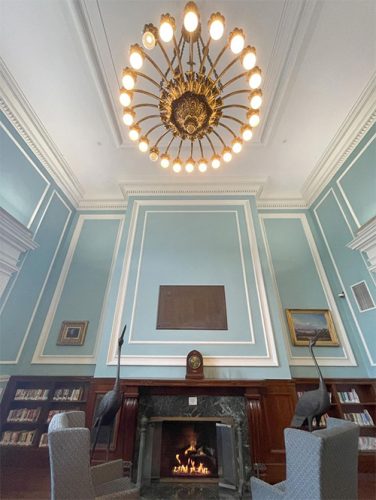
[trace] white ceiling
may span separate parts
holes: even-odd
[[[123,197],[120,186],[129,183],[207,182],[220,183],[266,180],[263,190],[264,198],[299,198],[328,147],[375,72],[375,0],[272,0],[198,1],[206,36],[206,21],[211,12],[221,11],[226,17],[227,33],[234,27],[242,27],[247,35],[247,43],[256,46],[259,64],[264,74],[262,121],[255,137],[231,163],[206,174],[174,174],[153,163],[128,140],[121,118],[121,108],[118,102],[118,83],[123,67],[128,65],[127,49],[131,43],[141,43],[142,28],[147,21],[157,24],[161,13],[170,12],[180,22],[185,2],[147,0],[1,0],[0,5],[1,57],[33,110],[62,156],[86,199],[119,199]]]

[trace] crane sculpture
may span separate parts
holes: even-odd
[[[321,417],[330,408],[330,398],[320,369],[317,363],[315,356],[313,352],[313,348],[322,333],[321,330],[314,338],[309,341],[309,349],[319,376],[319,387],[314,390],[304,392],[297,402],[294,415],[290,425],[296,428],[301,427],[307,420],[308,424],[308,428],[311,433],[312,430],[312,422],[314,418],[318,428]]]
[[[106,454],[106,459],[108,462],[108,457],[111,435],[111,427],[120,408],[122,403],[122,394],[120,390],[120,366],[121,350],[124,340],[124,336],[126,329],[126,325],[125,325],[118,341],[118,355],[117,374],[113,389],[109,391],[104,395],[99,404],[96,413],[96,418],[92,430],[96,429],[94,441],[91,453],[91,459],[93,457],[97,443],[100,430],[103,426],[109,426]]]

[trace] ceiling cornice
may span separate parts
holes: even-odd
[[[11,123],[45,168],[73,205],[77,206],[78,202],[83,196],[84,190],[61,153],[56,146],[45,128],[3,61],[0,56],[0,108]]]
[[[260,209],[307,209],[309,208],[306,202],[303,198],[297,198],[277,199],[279,198],[271,199],[262,199],[258,198],[257,201],[257,207]]]
[[[376,73],[374,73],[364,90],[346,117],[335,136],[329,144],[326,150],[313,170],[304,183],[302,189],[302,195],[308,205],[311,205],[340,168],[362,139],[367,132],[376,121]]]

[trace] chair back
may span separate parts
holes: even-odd
[[[85,412],[73,411],[54,415],[49,425],[48,432],[48,441],[50,461],[51,481],[51,500],[68,500],[95,499],[95,494],[91,476],[90,465],[90,430],[84,427],[85,423]]]
[[[331,500],[353,500],[357,498],[358,439],[359,433],[359,427],[351,422],[332,418],[328,418],[327,429],[320,430],[310,433],[294,429],[285,429],[286,459],[287,470],[286,491],[286,497],[290,499]]]

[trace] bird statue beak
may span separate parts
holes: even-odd
[[[118,341],[119,346],[123,345],[124,340],[124,336],[126,329],[127,325],[124,325],[124,327]]]

